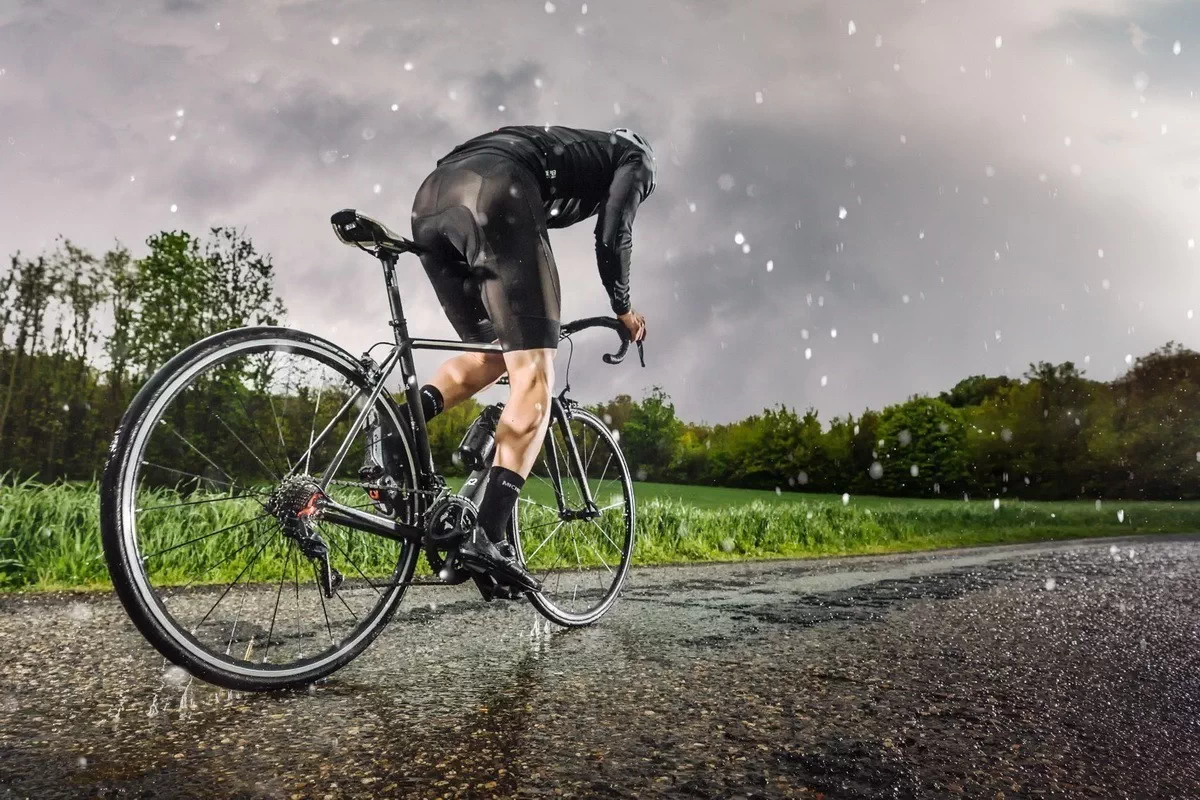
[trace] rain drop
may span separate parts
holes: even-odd
[[[857,29],[855,22],[851,19],[848,24],[848,35],[852,36],[856,33]]]
[[[336,46],[339,45],[340,41],[339,37],[335,36],[333,36],[330,40],[332,45]]]
[[[736,244],[740,245],[744,243],[745,239],[744,235],[740,231],[735,233],[734,240]]]
[[[910,467],[910,475],[913,477],[918,477],[920,472],[918,464],[912,464]]]
[[[840,206],[838,212],[838,216],[839,220],[843,220],[847,218],[847,214],[848,214],[847,210],[844,206]]]
[[[1176,40],[1173,45],[1173,55],[1180,55],[1182,48],[1181,41]]]
[[[878,344],[880,340],[879,334],[877,332],[873,332],[875,333],[872,333],[872,342],[876,344]]]
[[[999,510],[1000,506],[1000,502],[1001,502],[999,498],[995,498],[993,502],[993,507],[995,510]]]
[[[1117,518],[1119,523],[1124,523],[1125,513],[1123,509],[1122,509],[1117,512]]]
[[[806,360],[810,360],[812,356],[812,352],[811,348],[806,348],[804,353],[805,357]]]
[[[178,207],[175,203],[170,206],[170,212],[172,213],[176,213],[178,209]]]
[[[849,493],[843,493],[842,497],[842,501],[843,505],[847,505],[850,501],[850,497]]]
[[[1047,591],[1052,591],[1056,589],[1057,584],[1055,578],[1051,577],[1046,579],[1044,583],[1044,586]]]
[[[544,6],[545,13],[550,14],[555,13],[556,7],[554,3],[547,0]]]
[[[995,37],[994,44],[996,49],[1001,49],[1003,42],[1002,36],[998,35]]]
[[[877,480],[881,478],[883,474],[883,465],[878,461],[874,461],[869,468],[869,476],[873,479]]]
[[[766,264],[766,271],[769,272],[773,271],[774,266],[773,261],[774,260],[768,260]]]
[[[828,380],[826,375],[822,375],[821,377],[820,384],[824,388],[827,384],[827,380]]]
[[[415,68],[413,62],[409,61],[404,64],[405,71],[411,71]]]

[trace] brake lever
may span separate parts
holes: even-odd
[[[636,342],[638,353],[640,363],[642,368],[646,367],[644,355],[644,350],[643,341],[638,341]]]

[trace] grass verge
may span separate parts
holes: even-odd
[[[1091,536],[1200,531],[1200,503],[1096,502],[1038,503],[977,501],[895,500],[880,498],[853,498],[845,505],[841,499],[812,495],[761,493],[719,506],[702,501],[732,490],[638,484],[636,564],[657,564],[880,553]],[[94,484],[42,484],[9,480],[0,481],[0,590],[108,587],[108,576],[100,545],[98,487]],[[159,510],[154,521],[157,548],[185,541],[253,513],[252,509],[229,503]],[[247,543],[246,556],[223,563],[205,582],[227,580],[247,565],[253,528],[246,531],[243,539],[218,538],[171,553],[159,567],[172,582],[185,582],[206,565],[217,564],[233,549]],[[334,550],[373,575],[385,574],[396,550],[389,542],[369,537],[333,543]],[[271,581],[288,569],[287,550],[270,545],[245,578]],[[173,498],[164,492],[143,505],[168,506]],[[548,561],[556,554],[552,547],[538,556]]]

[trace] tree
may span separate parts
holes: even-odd
[[[211,228],[209,240],[202,241],[185,232],[163,232],[148,238],[149,254],[135,262],[136,274],[132,289],[137,305],[129,331],[128,362],[145,374],[156,369],[176,353],[206,336],[235,327],[277,324],[284,312],[281,300],[273,294],[274,269],[269,256],[260,255],[249,240],[235,229]]]
[[[651,390],[650,394],[634,407],[632,414],[622,430],[621,443],[627,459],[640,480],[663,478],[677,453],[683,428],[675,413],[675,408],[669,397],[661,388],[656,386]]]
[[[874,479],[876,492],[889,494],[932,495],[961,489],[966,484],[966,430],[961,412],[938,398],[916,397],[905,403],[885,409],[880,418],[878,436],[883,443],[879,450],[878,464],[870,475]]]

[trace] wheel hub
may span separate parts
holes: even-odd
[[[307,475],[294,475],[284,479],[272,493],[263,507],[279,521],[284,535],[295,541],[302,554],[316,563],[318,576],[325,596],[331,599],[343,581],[343,576],[330,565],[329,549],[317,530],[321,510],[327,498],[324,492],[312,477]]]

